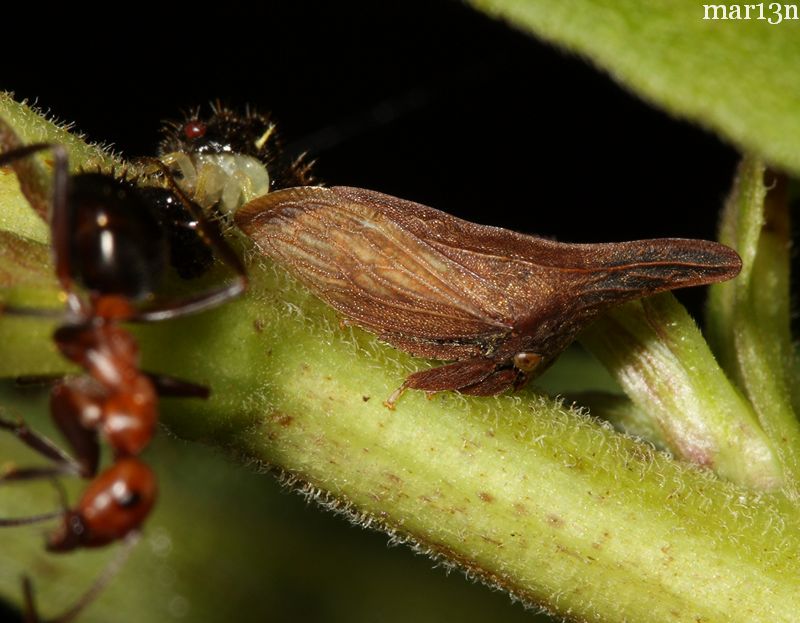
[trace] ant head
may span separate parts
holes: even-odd
[[[151,510],[156,498],[156,482],[154,473],[141,461],[131,456],[120,459],[96,478],[85,491],[76,509],[67,511],[60,526],[48,537],[47,546],[48,551],[64,552],[83,547],[102,546],[122,538],[139,527]]]

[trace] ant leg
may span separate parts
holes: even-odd
[[[13,421],[0,416],[0,429],[8,430],[26,445],[36,452],[60,466],[53,469],[58,473],[79,473],[80,468],[77,462],[54,443],[46,437],[30,429],[21,419]],[[0,480],[6,480],[17,479],[15,474],[23,474],[23,470],[13,470],[3,476]]]
[[[62,309],[37,308],[29,307],[24,307],[13,305],[6,305],[0,301],[0,314],[17,316],[36,317],[54,319],[59,321],[66,322],[70,320],[71,316]]]
[[[19,150],[25,147],[11,126],[0,118],[0,157],[0,165],[11,164],[18,179],[21,191],[33,209],[43,221],[47,222],[48,218],[50,199],[50,174],[35,161],[20,154]]]
[[[179,199],[187,211],[196,222],[196,228],[201,237],[220,254],[224,262],[228,265],[242,278],[246,279],[246,273],[244,265],[239,257],[226,241],[218,225],[207,217],[202,209],[195,202],[188,198],[175,181],[169,169],[160,161],[156,159],[147,159],[156,164],[168,181],[171,189]]]
[[[61,504],[61,510],[15,518],[0,518],[0,527],[11,527],[27,525],[38,523],[52,519],[65,517],[69,511],[66,498],[66,493],[59,480],[51,479],[51,482],[58,491]]]
[[[26,390],[30,388],[34,390],[47,387],[51,387],[63,379],[65,375],[61,372],[56,374],[41,374],[19,375],[13,378],[15,387],[22,391]]]
[[[100,447],[97,433],[94,428],[87,426],[85,422],[98,417],[108,396],[88,377],[78,377],[65,380],[54,387],[51,393],[50,406],[52,418],[74,453],[74,458],[71,459],[73,466],[77,467],[77,474],[85,478],[90,478],[97,473],[100,455]]]
[[[22,469],[13,469],[4,475],[0,480],[28,480],[52,475],[69,474],[88,478],[96,473],[99,462],[100,449],[97,435],[94,429],[87,427],[83,422],[83,418],[95,415],[101,411],[106,395],[86,376],[58,382],[51,392],[50,403],[51,417],[74,452],[74,456],[69,455],[46,437],[32,430],[21,420],[13,421],[0,417],[0,428],[11,432],[30,448],[56,464],[51,467],[38,467]]]
[[[37,467],[21,469],[14,469],[0,477],[0,481],[17,480],[26,480],[62,474],[66,472],[77,472],[79,468],[78,463],[68,454],[47,437],[29,428],[21,417],[14,420],[8,419],[0,415],[0,429],[7,430],[28,447],[60,466],[53,468],[45,468]],[[22,391],[32,387],[38,389],[44,386],[51,386],[55,385],[63,380],[64,374],[38,374],[34,375],[17,376],[14,380],[15,385]]]
[[[126,535],[121,548],[85,593],[69,608],[64,612],[48,621],[48,623],[68,623],[76,618],[86,607],[90,605],[121,570],[134,548],[140,540],[141,534],[138,530],[133,530]]]
[[[27,525],[37,523],[64,516],[64,512],[61,510],[19,518],[0,518],[0,527],[13,527]]]
[[[121,549],[102,572],[86,592],[71,606],[64,612],[52,619],[47,620],[47,623],[68,623],[73,620],[87,607],[95,600],[102,591],[119,572],[127,560],[133,548],[141,540],[139,531],[133,531],[126,536]],[[23,576],[24,611],[25,623],[43,623],[38,614],[34,598],[33,586],[29,577]]]
[[[206,217],[202,209],[183,192],[175,181],[165,164],[156,159],[147,159],[143,161],[153,163],[158,167],[169,182],[170,189],[179,199],[189,214],[196,222],[195,229],[202,239],[219,254],[221,258],[237,275],[233,282],[218,288],[166,305],[141,311],[130,320],[141,322],[159,321],[195,313],[218,305],[241,294],[247,286],[247,277],[243,262],[225,239],[218,225]]]
[[[24,609],[25,623],[40,623],[35,604],[32,582],[28,576],[23,576],[22,580],[24,600]]]
[[[206,399],[210,396],[210,390],[207,386],[195,383],[167,375],[146,372],[146,374],[153,384],[157,392],[160,397],[184,397]]]
[[[21,161],[40,151],[51,150],[54,158],[52,182],[52,207],[49,214],[49,221],[51,233],[51,242],[54,252],[56,267],[56,276],[59,282],[68,295],[67,303],[70,310],[78,312],[81,308],[80,301],[73,290],[69,267],[69,243],[70,239],[68,207],[67,199],[69,176],[67,150],[63,145],[48,143],[37,143],[12,149],[0,155],[0,166]],[[14,165],[22,192],[35,211],[44,218],[46,210],[41,207],[46,201],[43,197],[41,188],[35,188],[31,179],[36,177],[31,170],[20,165]],[[0,121],[0,139],[13,144],[15,140],[8,140],[11,135],[18,141],[8,127]],[[36,314],[34,310],[28,311],[18,309],[16,313]]]

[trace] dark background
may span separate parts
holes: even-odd
[[[161,120],[181,116],[179,112],[219,97],[235,107],[246,103],[273,112],[287,144],[305,147],[318,161],[317,174],[327,183],[361,186],[416,200],[471,219],[571,241],[606,241],[655,236],[713,236],[719,206],[730,184],[736,155],[711,135],[653,109],[620,88],[585,61],[538,42],[458,3],[444,0],[419,0],[402,2],[264,2],[247,6],[225,1],[197,9],[181,2],[181,10],[156,5],[108,16],[95,10],[91,15],[103,25],[89,25],[89,14],[70,12],[50,30],[46,27],[28,44],[37,48],[36,62],[27,56],[24,44],[4,62],[0,86],[33,100],[96,140],[111,143],[128,156],[154,154]]]

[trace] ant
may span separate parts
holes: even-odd
[[[122,540],[132,546],[157,497],[155,473],[138,457],[154,435],[158,417],[158,396],[207,397],[210,391],[205,386],[140,370],[137,342],[121,323],[167,320],[215,307],[243,293],[247,281],[242,261],[224,239],[216,224],[206,219],[201,209],[180,190],[162,166],[169,188],[140,188],[125,179],[94,171],[69,175],[67,152],[63,145],[48,143],[21,145],[11,129],[0,119],[0,136],[6,153],[0,153],[0,165],[15,168],[25,198],[36,210],[50,199],[28,177],[27,159],[41,151],[53,153],[52,194],[49,222],[56,277],[66,298],[66,311],[0,305],[2,313],[25,316],[56,317],[62,319],[54,334],[55,344],[64,357],[84,369],[83,376],[58,378],[50,393],[51,416],[75,456],[68,454],[43,436],[29,429],[24,423],[0,419],[0,427],[14,433],[22,442],[52,462],[52,466],[9,471],[1,480],[28,480],[74,474],[92,480],[75,507],[32,517],[0,520],[0,525],[20,525],[60,517],[60,524],[47,537],[46,548],[53,552],[98,547]],[[170,240],[175,241],[174,229],[190,229],[236,273],[236,279],[191,297],[159,303],[154,297],[159,283],[169,267]],[[63,623],[74,619],[99,593],[122,562],[116,561],[72,607],[51,621]],[[176,223],[164,218],[161,207],[176,203],[191,216],[192,223]],[[112,465],[98,473],[101,438],[112,448]],[[24,581],[27,620],[38,622],[29,581]]]

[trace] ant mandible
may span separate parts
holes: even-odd
[[[0,525],[19,525],[61,516],[60,524],[47,538],[46,548],[54,553],[102,546],[122,539],[131,544],[156,501],[156,475],[138,456],[153,437],[158,416],[158,396],[208,397],[206,386],[140,370],[138,344],[121,322],[150,322],[175,318],[214,307],[242,293],[246,286],[245,267],[214,224],[205,218],[200,208],[183,194],[164,170],[171,188],[137,188],[134,184],[102,173],[69,174],[66,148],[60,144],[41,143],[22,146],[9,126],[0,119],[0,166],[14,167],[27,202],[41,213],[49,198],[27,180],[26,160],[39,151],[50,150],[54,157],[52,184],[53,190],[49,222],[56,277],[66,297],[67,312],[0,305],[1,313],[43,317],[58,315],[62,320],[53,337],[62,356],[84,368],[84,375],[58,379],[51,392],[51,416],[73,452],[73,457],[22,423],[0,419],[0,426],[53,463],[51,467],[13,470],[3,480],[27,480],[71,473],[92,480],[74,508],[33,517],[0,520]],[[170,227],[192,228],[237,275],[228,283],[181,300],[147,306],[168,268]],[[52,621],[63,623],[73,619],[97,594],[107,580],[102,575],[91,589],[67,611]],[[159,210],[161,204],[179,202],[191,217],[192,223],[167,223]],[[98,474],[101,437],[113,452],[113,464]],[[36,620],[30,586],[26,579],[25,592],[29,619]]]

